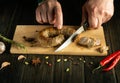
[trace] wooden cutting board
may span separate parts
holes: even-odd
[[[106,51],[102,53],[101,53],[95,50],[99,47],[99,46],[91,48],[86,48],[78,45],[74,42],[72,43],[68,46],[59,52],[53,52],[59,47],[49,48],[44,48],[37,46],[39,47],[31,47],[31,44],[25,41],[24,42],[23,36],[30,37],[36,37],[36,33],[38,33],[35,31],[39,31],[45,28],[49,28],[53,26],[41,25],[17,25],[16,28],[13,39],[14,41],[24,44],[26,46],[26,50],[16,48],[15,46],[11,45],[10,52],[14,54],[46,54],[61,55],[72,55],[87,56],[105,56],[107,55],[107,51]],[[81,38],[83,36],[97,38],[101,40],[101,44],[102,46],[106,46],[106,43],[104,34],[103,27],[98,28],[100,29],[92,30],[88,30],[84,32],[81,35],[80,33]],[[62,27],[69,27],[74,28],[76,29],[80,27],[78,26],[66,26],[68,25]]]

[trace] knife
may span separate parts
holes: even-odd
[[[74,32],[62,45],[55,50],[55,52],[56,52],[60,51],[66,47],[71,43],[72,43],[73,38],[84,31],[85,31],[88,26],[88,23],[86,22]]]

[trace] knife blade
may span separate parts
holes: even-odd
[[[55,50],[55,52],[56,52],[60,51],[66,47],[71,43],[72,43],[72,39],[77,35],[83,32],[84,31],[86,30],[84,29],[86,25],[86,23],[83,25],[74,32],[62,45]]]

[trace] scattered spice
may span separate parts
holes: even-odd
[[[95,63],[91,62],[89,63],[92,65]]]
[[[73,61],[73,58],[72,57],[68,57],[69,60],[72,61]]]
[[[83,58],[79,58],[80,62],[82,59]]]
[[[48,66],[52,66],[51,62],[50,64],[49,62]]]
[[[64,62],[68,61],[68,59],[64,59]]]
[[[10,64],[10,62],[3,62],[1,65],[1,66],[0,70],[4,68],[5,67],[9,66]]]
[[[44,62],[48,65],[50,63],[48,62]]]
[[[49,66],[52,66],[52,64],[47,61],[48,62],[44,62]]]
[[[25,63],[24,61],[25,65],[29,65],[29,62],[25,61]]]
[[[27,58],[23,55],[19,55],[18,58],[18,60],[26,59]]]
[[[79,62],[73,62],[73,65],[79,65]]]
[[[80,58],[78,59],[84,63],[86,63],[86,61],[84,59]]]
[[[40,58],[34,58],[36,59],[32,59],[32,64],[36,66],[37,65],[41,63]]]
[[[68,68],[67,67],[66,72],[69,72],[70,70],[70,68]]]
[[[49,59],[49,56],[46,56],[45,59]]]
[[[62,59],[57,59],[57,62],[60,62],[61,60]]]
[[[86,63],[85,59],[84,61],[83,59],[83,63]]]

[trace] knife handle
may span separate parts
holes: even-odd
[[[84,29],[87,30],[89,26],[89,25],[88,21],[84,21],[86,22],[83,24]]]

